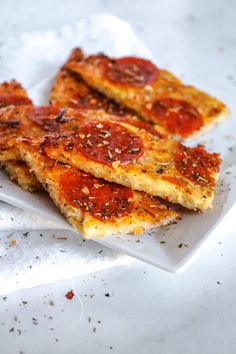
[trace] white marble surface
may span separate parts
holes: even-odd
[[[130,265],[46,286],[18,292],[0,299],[0,329],[1,353],[8,354],[23,353],[27,354],[82,353],[114,353],[203,354],[235,354],[236,313],[235,298],[236,284],[235,227],[229,224],[227,229],[221,229],[221,235],[213,241],[205,252],[189,270],[180,276],[172,275],[138,262]],[[161,1],[149,0],[118,1],[114,0],[82,1],[74,0],[60,1],[0,0],[0,41],[10,35],[23,31],[57,28],[88,14],[104,11],[109,11],[131,22],[158,59],[160,65],[167,67],[190,82],[231,91],[236,90],[236,32],[235,28],[236,16],[236,3],[232,0],[223,1],[165,0]],[[65,293],[73,287],[76,295],[71,302],[65,298]]]

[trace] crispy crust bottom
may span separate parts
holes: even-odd
[[[1,163],[1,165],[4,169],[10,178],[10,179],[16,183],[24,190],[30,192],[34,192],[41,191],[43,190],[42,186],[38,181],[33,173],[29,170],[27,165],[22,161],[6,161]]]

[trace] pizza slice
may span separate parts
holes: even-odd
[[[70,224],[82,234],[86,238],[94,238],[116,234],[139,234],[146,230],[159,226],[168,224],[179,218],[179,213],[164,205],[158,198],[149,196],[141,192],[136,192],[126,187],[97,178],[87,173],[76,168],[61,163],[51,159],[44,153],[41,147],[41,140],[21,139],[18,143],[22,157],[48,192],[55,203],[66,217]]]
[[[146,121],[154,124],[157,131],[164,136],[174,136],[183,139],[191,138],[209,129],[214,125],[225,119],[229,113],[228,109],[222,102],[206,93],[191,86],[184,84],[170,72],[159,68],[149,60],[134,57],[112,58],[99,54],[85,57],[77,62],[76,58],[68,63],[67,68],[81,75],[86,82],[92,87],[121,104],[133,110]]]
[[[9,141],[12,136],[16,136],[20,129],[19,124],[17,120],[13,115],[9,116],[9,111],[13,111],[15,107],[20,107],[28,106],[32,105],[32,101],[29,99],[25,90],[21,85],[21,84],[14,80],[10,82],[5,82],[0,85],[0,161],[4,161],[14,159],[16,152],[15,148],[9,146]]]
[[[3,168],[9,176],[11,180],[15,182],[23,189],[30,192],[42,190],[42,187],[37,180],[33,173],[30,172],[26,164],[21,160],[15,139],[21,136],[33,135],[33,136],[44,133],[52,128],[52,124],[48,124],[52,121],[48,118],[52,118],[52,114],[56,117],[60,110],[55,108],[37,107],[37,108],[32,105],[32,101],[28,98],[27,93],[23,87],[19,83],[14,80],[10,82],[5,82],[0,85],[0,161]]]
[[[50,104],[57,107],[62,108],[69,107],[78,110],[101,110],[114,115],[114,119],[128,123],[151,132],[152,134],[160,136],[152,124],[145,122],[136,115],[132,110],[124,108],[123,106],[118,104],[97,91],[88,86],[79,74],[67,69],[68,66],[75,61],[78,62],[83,59],[83,54],[80,49],[76,48],[72,52],[69,58],[60,70],[56,76],[50,92]]]
[[[160,197],[171,202],[180,204],[190,209],[205,210],[212,207],[215,186],[217,181],[221,160],[217,153],[209,153],[202,147],[189,148],[174,140],[161,139],[143,130],[123,122],[113,121],[111,115],[100,112],[89,111],[90,119],[83,122],[76,128],[66,132],[61,132],[44,138],[42,147],[49,157],[74,166],[94,175],[95,177],[118,183],[136,190],[143,191],[151,195]]]
[[[23,189],[30,192],[42,190],[42,187],[39,183],[34,175],[29,170],[26,164],[22,161],[6,160],[8,161],[2,161],[1,165],[9,176],[11,180],[15,182]],[[32,101],[29,99],[25,90],[20,83],[14,80],[10,82],[5,82],[0,85],[0,112],[3,107],[11,106],[11,110],[16,106],[32,105]],[[1,149],[0,156],[6,155],[4,159],[8,159],[9,157],[13,157],[17,154],[13,146],[11,149],[8,144],[11,133],[15,134],[17,127],[17,123],[14,117],[11,121],[3,119],[0,120],[0,133]],[[4,115],[0,113],[0,118]]]
[[[11,179],[17,183],[22,188],[30,192],[34,191],[38,191],[42,189],[34,175],[29,171],[27,166],[21,161],[21,158],[16,140],[21,136],[38,136],[50,131],[55,127],[56,123],[54,119],[58,114],[59,110],[53,107],[36,107],[29,105],[16,106],[12,105],[0,109],[0,163]]]

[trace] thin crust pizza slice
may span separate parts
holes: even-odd
[[[149,60],[134,57],[112,58],[101,54],[84,57],[81,61],[74,60],[67,64],[67,68],[81,75],[90,86],[128,108],[132,109],[145,120],[154,124],[157,131],[164,136],[174,136],[183,139],[191,138],[209,129],[214,125],[224,120],[229,113],[228,109],[222,102],[202,91],[191,86],[184,84],[170,72],[159,68]]]
[[[128,109],[105,96],[104,95],[88,86],[79,74],[67,69],[68,66],[75,61],[78,62],[83,60],[83,53],[79,48],[75,48],[72,52],[69,58],[57,74],[53,83],[50,93],[50,104],[60,108],[65,108],[69,107],[78,110],[101,110],[114,115],[114,119],[128,123],[151,132],[154,135],[160,136],[160,135],[151,123],[145,122],[136,115],[132,110]]]
[[[10,82],[5,82],[0,85],[0,161],[6,161],[11,159],[15,159],[16,151],[14,147],[10,147],[9,142],[12,136],[18,136],[18,132],[20,131],[20,125],[14,114],[8,114],[16,109],[20,106],[22,107],[26,106],[31,106],[32,102],[27,95],[27,93],[20,83],[14,80]]]
[[[10,177],[10,179],[14,181],[23,189],[30,192],[43,190],[42,188],[33,174],[29,171],[27,166],[21,161],[21,158],[16,140],[20,137],[27,136],[39,136],[55,129],[56,129],[57,124],[54,118],[57,117],[60,110],[53,107],[35,107],[31,105],[23,105],[19,106],[9,105],[11,106],[4,107],[0,109],[0,163]]]
[[[22,157],[48,192],[55,203],[66,217],[70,224],[82,234],[86,238],[90,238],[94,239],[98,237],[114,234],[139,234],[149,229],[159,226],[168,224],[178,219],[180,214],[162,203],[158,198],[149,196],[144,193],[132,191],[131,189],[95,177],[74,167],[66,165],[51,159],[42,151],[40,140],[20,139],[19,146]]]
[[[15,182],[23,189],[30,192],[41,191],[42,187],[32,172],[29,171],[28,167],[21,159],[16,142],[16,139],[20,136],[37,136],[48,131],[50,131],[55,127],[55,123],[53,120],[58,114],[60,110],[53,107],[34,107],[31,100],[28,98],[26,90],[17,81],[13,80],[10,82],[5,82],[0,85],[0,164],[9,176],[11,180]]]
[[[1,162],[1,165],[9,176],[11,180],[15,182],[24,190],[31,192],[42,190],[42,186],[40,184],[37,180],[33,173],[30,172],[26,164],[23,161],[7,160]],[[27,93],[20,83],[14,80],[10,82],[5,82],[0,85],[0,110],[4,107],[11,106],[11,109],[16,106],[25,106],[32,105],[32,102],[27,95]],[[0,120],[0,132],[1,150],[6,160],[9,157],[14,157],[14,148],[9,148],[8,144],[11,133],[15,134],[17,127],[17,123],[14,117],[11,121],[3,119]],[[0,113],[0,118],[4,115]]]
[[[77,167],[99,178],[118,183],[136,190],[143,191],[151,195],[160,197],[171,202],[180,204],[190,209],[205,210],[212,207],[212,203],[214,196],[214,191],[219,172],[221,160],[217,153],[209,153],[202,147],[189,148],[174,140],[160,139],[145,131],[125,123],[112,120],[112,116],[104,113],[91,111],[89,120],[82,122],[79,127],[68,132],[62,132],[45,138],[42,147],[49,157]]]

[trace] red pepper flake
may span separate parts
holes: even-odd
[[[68,300],[72,300],[74,296],[74,294],[73,290],[69,291],[65,294],[67,295],[65,295]]]

